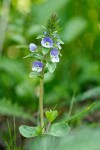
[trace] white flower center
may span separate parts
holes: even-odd
[[[46,42],[47,47],[49,45],[51,44],[48,42]]]

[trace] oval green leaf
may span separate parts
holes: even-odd
[[[70,129],[67,123],[62,122],[60,123],[55,123],[51,125],[48,133],[47,134],[58,137],[62,137],[66,135],[69,131]]]
[[[39,126],[35,127],[25,126],[27,125],[21,125],[19,128],[20,134],[25,137],[28,138],[30,138],[35,137],[39,135],[39,131],[41,131],[41,128]]]

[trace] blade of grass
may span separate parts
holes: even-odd
[[[9,135],[9,139],[10,141],[8,142],[11,144],[9,144],[11,148],[12,142],[12,138],[11,131],[11,127],[9,122],[7,118],[8,131]]]
[[[70,118],[72,111],[75,100],[75,95],[74,93],[71,101],[69,112],[68,115],[68,120]]]
[[[10,147],[10,146],[7,141],[5,141],[6,147],[7,145],[7,150],[11,150]]]
[[[16,127],[15,120],[15,116],[14,119],[14,143],[13,141],[14,146],[14,150],[16,150]]]
[[[65,121],[68,123],[70,121],[77,119],[77,118],[82,116],[86,114],[95,104],[96,103],[93,103],[87,107],[80,112],[74,115]]]

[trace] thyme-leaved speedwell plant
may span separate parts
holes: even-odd
[[[29,46],[29,50],[32,53],[23,58],[32,57],[34,58],[34,60],[32,64],[32,71],[29,76],[32,77],[39,77],[40,81],[40,87],[39,100],[39,104],[40,122],[40,126],[32,127],[24,125],[21,125],[19,128],[21,135],[27,138],[35,137],[40,135],[47,134],[54,136],[58,136],[58,137],[66,135],[67,134],[65,133],[69,131],[69,127],[67,123],[66,122],[54,123],[53,124],[51,123],[55,120],[59,113],[58,111],[54,109],[54,110],[47,111],[46,110],[45,115],[48,121],[48,125],[47,123],[44,123],[43,102],[43,94],[44,74],[48,72],[52,73],[55,71],[57,64],[58,63],[60,62],[61,50],[62,49],[61,44],[64,44],[61,40],[58,34],[59,29],[60,31],[59,23],[59,19],[56,14],[53,14],[48,21],[47,26],[47,27],[42,26],[44,30],[43,34],[38,36],[37,39],[40,39],[41,43],[41,45],[38,49],[38,46],[33,43],[30,43]]]

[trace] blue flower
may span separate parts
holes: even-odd
[[[58,62],[59,62],[59,53],[58,49],[54,48],[50,51],[50,56],[51,60],[53,63]]]
[[[32,71],[38,72],[38,73],[42,71],[43,67],[43,63],[39,61],[35,61],[34,63],[33,61]]]
[[[41,44],[43,47],[48,48],[52,48],[53,46],[53,41],[50,37],[46,37],[42,39]]]
[[[29,49],[32,53],[33,52],[37,49],[37,47],[34,43],[30,43],[29,45]]]

